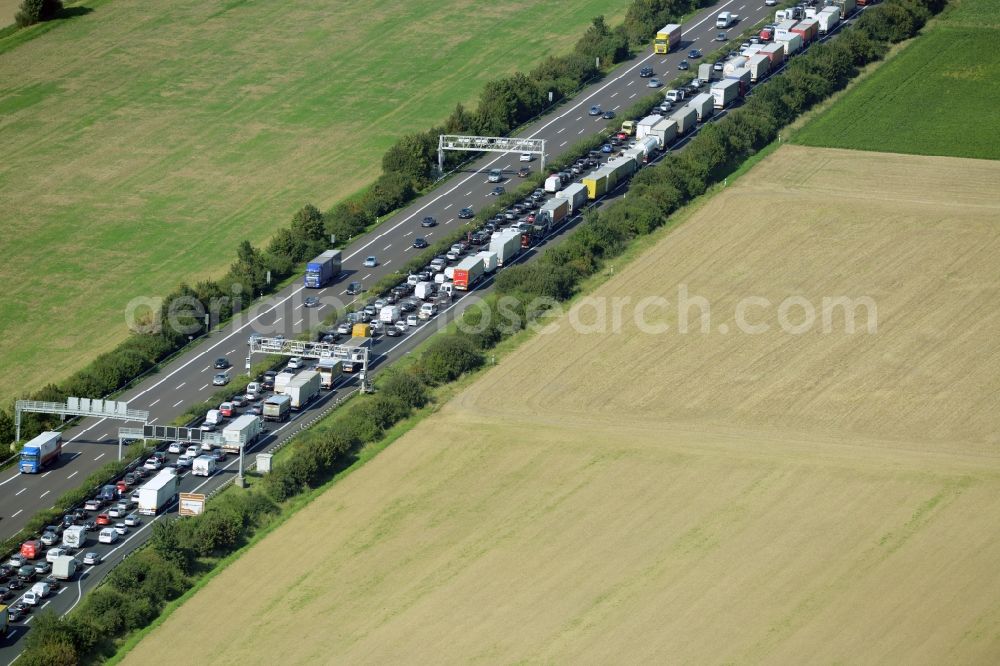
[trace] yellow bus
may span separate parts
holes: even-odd
[[[669,52],[680,43],[681,35],[681,26],[678,24],[669,24],[657,32],[654,41],[654,53],[661,54],[665,54]]]

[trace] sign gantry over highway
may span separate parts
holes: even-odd
[[[15,401],[15,415],[16,441],[20,441],[21,416],[23,412],[58,414],[61,418],[72,417],[91,417],[116,420],[145,422],[148,418],[148,411],[129,409],[127,402],[88,398],[68,397],[66,403],[20,400]]]
[[[444,151],[474,152],[496,152],[507,153],[512,152],[539,155],[541,160],[541,170],[545,170],[545,139],[456,135],[439,135],[438,158],[439,173],[444,174]]]

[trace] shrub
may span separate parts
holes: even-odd
[[[453,380],[465,372],[479,367],[483,363],[483,358],[472,341],[463,336],[447,335],[431,341],[426,350],[421,356],[418,367],[428,383],[436,384]]]
[[[15,22],[18,27],[26,27],[41,22],[50,20],[57,17],[63,8],[61,0],[22,0],[19,8],[15,16]]]

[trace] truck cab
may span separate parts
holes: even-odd
[[[632,120],[627,120],[622,123],[621,128],[621,132],[625,133],[630,136],[633,136],[635,133],[636,122]]]
[[[723,11],[717,16],[716,23],[716,27],[720,29],[724,29],[728,28],[737,22],[738,16],[727,11]]]

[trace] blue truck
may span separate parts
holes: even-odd
[[[341,250],[328,250],[307,263],[304,279],[304,285],[308,288],[322,288],[337,278],[341,271]]]
[[[19,468],[21,473],[38,473],[45,467],[56,462],[61,454],[62,446],[61,433],[53,431],[48,431],[40,434],[24,445],[20,452]]]

